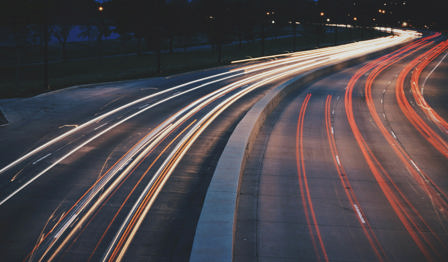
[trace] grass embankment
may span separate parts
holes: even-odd
[[[161,74],[157,73],[157,60],[155,54],[134,55],[130,54],[110,56],[117,53],[120,48],[117,40],[103,41],[103,58],[95,57],[95,46],[80,43],[74,44],[68,49],[68,60],[64,61],[56,60],[59,56],[57,47],[50,48],[50,62],[48,66],[49,74],[49,87],[45,88],[43,84],[43,64],[38,62],[34,64],[21,65],[19,72],[20,82],[16,81],[17,70],[13,50],[1,49],[0,53],[4,53],[10,63],[3,61],[0,67],[0,98],[17,97],[25,97],[74,85],[110,81],[130,79],[171,74],[216,66],[229,63],[229,61],[261,56],[261,45],[260,40],[241,44],[225,45],[222,49],[222,62],[218,63],[218,52],[209,48],[203,48],[195,51],[163,53],[161,57]],[[359,29],[338,29],[337,42],[334,33],[330,32],[321,35],[318,41],[316,35],[301,36],[296,38],[296,50],[303,50],[312,49],[321,46],[346,43],[385,35],[385,33],[371,31],[363,32]],[[293,52],[293,37],[265,40],[265,48],[264,55],[270,55],[289,52]],[[23,61],[22,64],[39,61],[39,50],[29,54],[28,61]],[[90,57],[78,58],[87,52],[91,53]]]

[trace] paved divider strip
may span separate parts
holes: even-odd
[[[401,44],[397,46],[345,61],[336,61],[332,64],[305,72],[285,82],[269,92],[250,109],[234,130],[227,143],[219,160],[208,189],[198,223],[190,257],[190,262],[229,262],[233,260],[233,244],[236,222],[236,212],[238,205],[238,195],[240,184],[247,159],[251,151],[256,138],[267,117],[287,95],[298,91],[313,82],[327,75],[387,53],[406,44]]]

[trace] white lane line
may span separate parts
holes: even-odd
[[[331,132],[334,136],[334,129],[335,128],[331,127]]]
[[[362,215],[362,214],[359,208],[356,204],[353,204],[358,216],[363,224],[367,223],[366,222]]]
[[[416,164],[413,160],[410,160],[410,161],[415,168],[416,170],[420,172],[420,170]],[[429,181],[425,178],[424,178],[427,183]]]
[[[48,154],[33,162],[32,165],[35,165],[37,163],[50,156],[52,153],[48,153]]]
[[[386,116],[384,112],[383,114],[383,118],[386,119]]]
[[[429,77],[441,63],[447,56],[448,55],[448,51],[436,65],[428,74],[425,79],[422,85],[421,92],[422,96],[423,94],[424,87]]]
[[[95,128],[94,131],[95,131],[108,124],[109,123],[105,123]]]
[[[384,100],[383,102],[383,98],[381,98],[381,104],[383,104]]]
[[[336,155],[336,160],[339,166],[341,166],[340,159],[339,161],[339,157],[340,156]]]
[[[183,87],[214,78],[219,78],[214,80],[207,82],[196,87],[188,90],[188,91],[192,91],[208,85],[245,74],[245,72],[241,72],[241,70],[238,70],[234,72],[229,71],[209,76],[178,85],[164,90],[147,96],[134,101],[116,108],[108,112],[98,116],[80,125],[77,125],[72,129],[59,136],[54,138],[29,152],[21,157],[0,169],[0,174],[4,172],[32,155],[53,144],[89,125],[96,122],[124,109],[141,102],[149,99]],[[231,75],[220,78],[219,77],[230,74]],[[152,105],[148,107],[149,109]],[[122,118],[120,116],[118,119]]]
[[[398,139],[397,138],[394,132],[391,130],[390,132],[394,138],[394,139]]]
[[[266,69],[273,66],[268,66],[261,69],[256,69],[248,70],[248,68],[234,71],[226,72],[211,76],[199,79],[170,88],[162,91],[139,99],[110,111],[91,120],[75,128],[52,140],[37,148],[1,169],[0,170],[0,174],[35,153],[52,144],[97,121],[113,114],[121,110],[153,97],[172,91],[191,84],[229,74],[231,75],[210,81],[185,91],[179,93],[150,105],[146,108],[139,111],[108,127],[93,137],[89,139],[60,158],[12,193],[0,202],[0,206],[41,176],[56,165],[88,143],[122,123],[139,114],[162,103],[180,95],[196,90],[202,87],[228,79]],[[370,52],[392,46],[405,40],[397,38],[395,42],[388,42],[380,45],[371,43],[363,48],[361,52],[359,48],[355,50],[348,49],[343,53],[334,55],[329,53],[330,57],[325,60],[336,60],[344,58],[348,56],[354,56],[363,53]],[[300,70],[306,70],[324,62],[322,61],[310,64],[304,58],[300,64],[305,65],[300,69],[296,73]],[[283,62],[280,64],[289,64],[292,62]],[[245,81],[250,81],[248,80],[254,77],[250,77]],[[119,116],[120,120],[123,116]],[[289,68],[295,65],[286,67]]]
[[[137,109],[141,109],[146,107],[150,104],[145,104],[141,106]]]

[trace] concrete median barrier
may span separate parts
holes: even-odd
[[[311,83],[327,75],[368,60],[388,53],[405,45],[400,45],[359,57],[348,59],[344,61],[337,61],[329,65],[309,71],[296,76],[270,91],[249,110],[234,130],[225,147],[217,165],[206,195],[198,223],[190,257],[190,262],[227,261],[233,261],[233,243],[236,226],[236,212],[238,205],[238,195],[240,183],[247,159],[252,149],[255,139],[267,117],[283,99],[291,93],[299,91]]]

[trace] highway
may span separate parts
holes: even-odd
[[[202,201],[216,161],[232,128],[250,107],[268,90],[303,72],[407,42],[417,37],[416,33],[403,31],[399,36],[383,38],[334,47],[294,53],[282,58],[270,59],[181,75],[167,80],[159,79],[157,88],[133,93],[120,100],[108,100],[101,104],[92,99],[91,109],[75,108],[86,113],[72,114],[73,107],[59,112],[60,122],[45,119],[45,115],[33,124],[7,125],[0,130],[2,141],[0,169],[0,250],[7,261],[27,260],[32,261],[95,261],[150,260],[158,261],[187,260]],[[137,81],[135,85],[147,89],[146,81]],[[432,194],[441,192],[431,184]],[[40,120],[43,127],[34,132]],[[438,138],[431,142],[440,145]],[[442,144],[437,150],[445,150]]]
[[[234,247],[234,261],[444,261],[448,254],[448,160],[447,98],[446,83],[448,43],[445,37],[434,35],[413,42],[387,55],[341,71],[319,80],[284,100],[267,119],[258,136],[243,173],[239,199]]]

